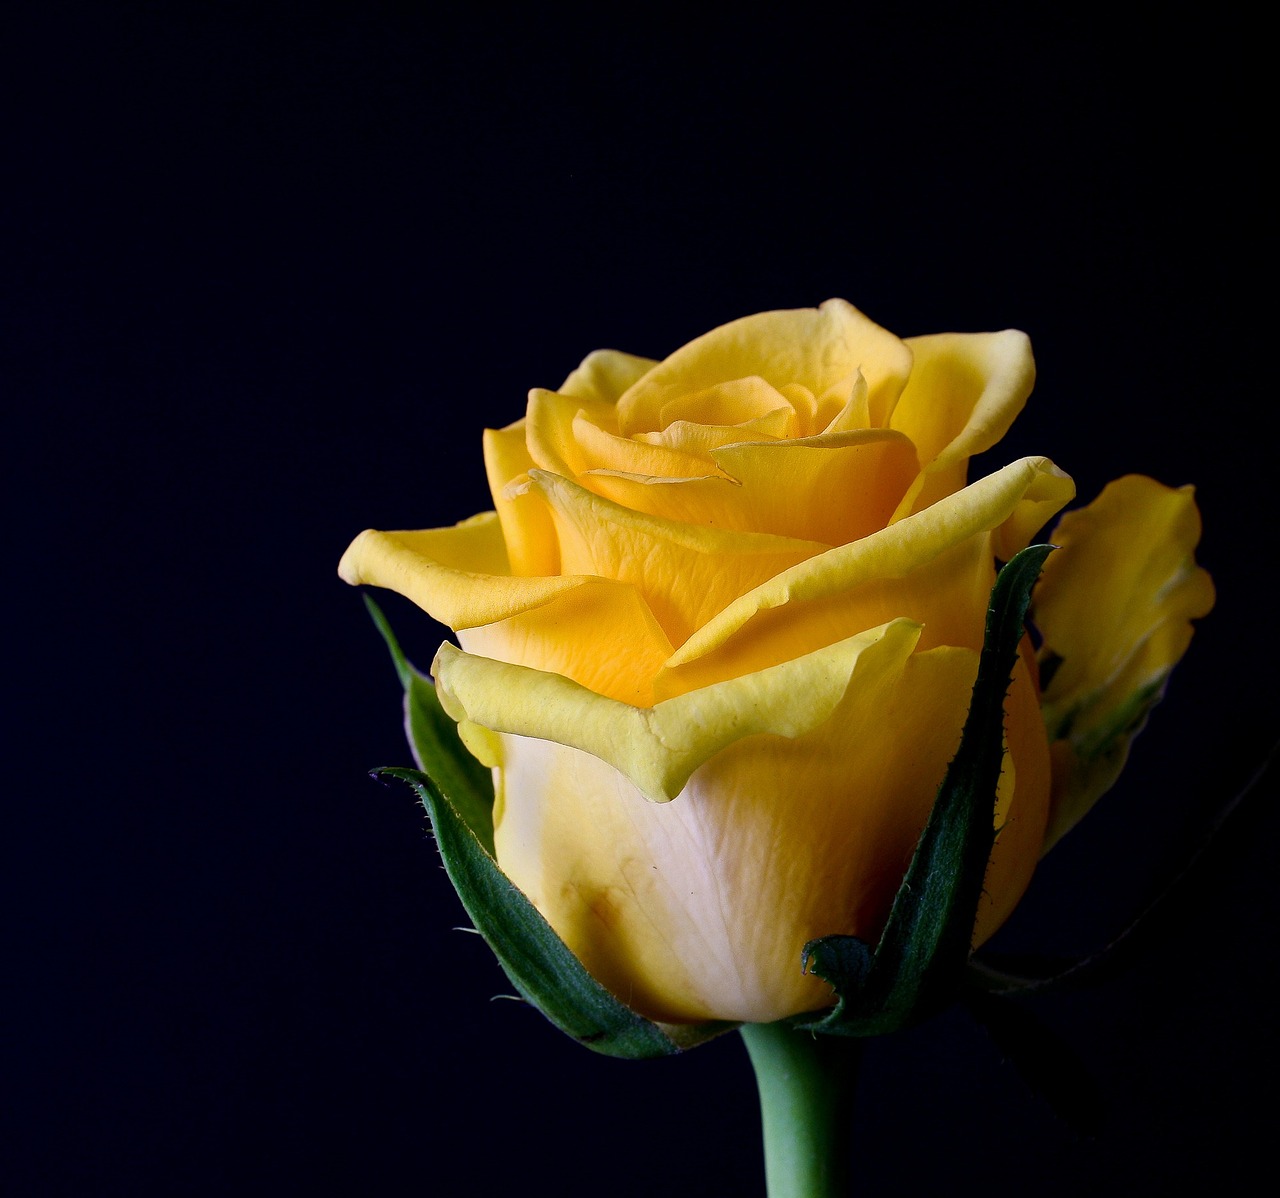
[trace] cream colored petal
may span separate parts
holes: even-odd
[[[631,584],[643,596],[674,645],[679,643],[739,595],[798,562],[823,551],[825,546],[805,541],[684,524],[633,511],[605,499],[557,475],[537,470],[531,472],[531,482],[547,499],[555,519],[564,571],[576,574],[594,574]]]
[[[1046,848],[1073,826],[1115,781],[1126,760],[1130,743],[1162,694],[1169,675],[1192,639],[1191,621],[1209,613],[1215,600],[1211,577],[1194,563],[1194,550],[1200,535],[1200,520],[1192,488],[1171,489],[1145,476],[1130,475],[1110,483],[1090,506],[1065,514],[1052,535],[1061,548],[1050,557],[1033,597],[1035,622],[1044,639],[1041,655],[1045,677],[1043,711],[1050,738],[1066,744],[1055,748],[1055,794]]]
[[[832,995],[823,982],[800,971],[800,949],[809,939],[834,933],[877,936],[960,734],[976,666],[976,654],[948,647],[870,666],[871,647],[864,651],[832,716],[795,740],[766,734],[743,737],[710,757],[671,804],[651,804],[616,768],[584,751],[541,740],[503,735],[502,814],[495,833],[499,862],[591,971],[618,996],[651,1017],[679,1020],[714,1018],[766,1022],[828,1005]],[[1018,761],[1016,790],[1006,796],[985,901],[992,913],[1010,910],[1035,863],[1045,800],[1043,770],[1039,794],[1022,779],[1035,777],[1034,763]],[[1026,861],[1001,860],[1025,847],[1010,833],[1024,823],[1038,833]],[[1035,703],[1029,716],[1045,750]]]
[[[613,405],[623,393],[656,365],[655,361],[614,350],[594,350],[568,377],[558,390],[561,394],[578,399]]]
[[[1042,523],[1047,508],[1060,508],[1075,491],[1070,479],[1045,458],[1024,458],[890,527],[807,560],[775,576],[730,604],[680,645],[655,685],[660,696],[703,685],[707,680],[751,672],[901,614],[924,623],[923,643],[980,646],[985,609],[994,576],[992,557],[996,547],[1032,522]]]
[[[766,312],[736,320],[699,337],[663,360],[630,388],[618,401],[620,426],[626,434],[660,429],[662,408],[679,396],[707,389],[732,380],[758,376],[779,389],[796,382],[820,398],[835,384],[862,370],[873,393],[881,389],[895,398],[911,371],[911,353],[902,342],[842,300],[828,300],[820,308]]]
[[[534,464],[526,445],[526,422],[522,420],[500,430],[485,430],[483,442],[484,458],[488,482],[500,523],[510,565],[509,572],[520,576],[555,575],[560,572],[558,546],[550,513],[541,497],[518,485],[527,479],[527,472]]]
[[[583,750],[620,770],[649,800],[669,801],[681,791],[692,773],[713,755],[743,737],[766,733],[795,739],[827,720],[841,700],[855,671],[899,673],[919,638],[918,626],[901,619],[751,676],[722,682],[643,709],[604,697],[562,676],[463,653],[448,642],[442,644],[431,669],[443,707],[453,719],[478,724],[495,732],[544,739]]]
[[[1017,330],[985,334],[941,334],[907,339],[915,359],[910,378],[893,411],[890,426],[908,435],[917,446],[922,469],[941,469],[992,447],[1008,430],[1034,387],[1035,367],[1028,337]]]

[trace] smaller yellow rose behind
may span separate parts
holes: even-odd
[[[496,859],[591,972],[634,1010],[666,1022],[717,1019],[766,1022],[829,1004],[829,987],[799,970],[802,945],[832,933],[877,936],[964,724],[996,561],[1010,557],[1074,496],[1072,481],[1045,457],[1026,457],[969,484],[968,458],[997,444],[1023,406],[1035,380],[1030,345],[1020,332],[897,339],[839,299],[815,309],[762,313],[719,327],[658,362],[612,351],[593,352],[558,390],[532,390],[524,420],[484,435],[484,458],[496,509],[444,530],[361,533],[341,560],[343,579],[397,589],[456,632],[462,649],[443,644],[432,670],[442,702],[474,754],[494,771]],[[1191,560],[1200,526],[1191,493],[1130,476],[1060,523],[1060,543],[1033,597],[1040,653],[1026,640],[1007,704],[1006,757],[975,944],[991,934],[1021,897],[1039,856],[1115,780],[1134,734],[1213,599],[1208,576]]]

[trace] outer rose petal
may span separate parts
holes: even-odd
[[[1024,406],[1035,382],[1035,365],[1028,337],[1018,330],[975,334],[939,334],[906,339],[915,357],[911,377],[892,415],[891,426],[909,435],[918,446],[922,466],[941,458],[948,461],[962,460],[991,448],[1002,438]]]
[[[862,650],[830,717],[793,739],[752,729],[706,758],[671,804],[650,804],[624,771],[582,749],[516,735],[501,735],[496,837],[498,861],[595,976],[641,1013],[664,1020],[730,1019],[766,1022],[829,1003],[828,987],[800,971],[800,950],[807,940],[834,932],[874,936],[882,924],[961,729],[976,666],[975,654],[954,647],[905,656],[900,649],[914,639],[909,625],[896,624]],[[1047,800],[1047,768],[1032,759],[1006,765],[1003,805],[979,934],[984,936],[1018,899],[1034,866]],[[648,754],[671,755],[639,713],[620,719],[616,709],[602,715],[592,737],[614,759],[633,751],[641,772]],[[495,675],[484,693],[547,732],[545,695],[506,685]],[[714,717],[707,705],[708,725],[694,729],[707,750],[735,733],[727,707]],[[452,674],[460,656],[446,653],[438,681],[448,705],[459,702]],[[1033,704],[1013,707],[1020,725],[1040,726],[1032,688],[1024,673],[1021,687]],[[721,685],[740,695],[749,714],[758,683],[744,680]],[[558,713],[556,723],[573,731],[594,720],[582,711]],[[813,681],[829,691],[828,650],[800,668],[823,666]],[[806,704],[807,685],[789,690],[791,701]],[[1036,730],[1031,740],[1044,758],[1043,738]],[[634,734],[645,747],[616,744]],[[581,708],[601,701],[579,695]],[[1015,757],[1023,739],[1010,736]]]
[[[1146,476],[1130,475],[1110,483],[1091,505],[1063,516],[1053,535],[1060,548],[1049,558],[1033,596],[1033,618],[1042,635],[1043,711],[1054,762],[1054,790],[1046,850],[1079,820],[1116,779],[1127,758],[1130,741],[1144,725],[1149,710],[1162,696],[1168,676],[1192,640],[1191,620],[1207,615],[1215,600],[1210,576],[1195,564],[1193,553],[1200,536],[1200,520],[1192,488],[1171,489]]]
[[[453,719],[478,724],[493,731],[546,739],[587,751],[622,772],[643,795],[655,801],[671,800],[684,786],[693,772],[715,753],[743,737],[766,732],[795,739],[829,719],[848,687],[853,673],[900,672],[919,639],[919,626],[900,620],[747,677],[722,682],[643,709],[605,698],[556,674],[537,671],[459,652],[447,642],[441,646],[432,668],[443,707]]]
[[[467,648],[499,659],[559,672],[606,695],[631,702],[651,702],[653,678],[672,648],[641,596],[627,584],[594,576],[514,577],[507,573],[499,525],[494,513],[484,513],[452,528],[401,532],[364,531],[353,541],[339,564],[339,574],[349,583],[387,587],[411,599],[436,619],[458,631]],[[566,626],[578,630],[574,637],[564,636]]]
[[[602,403],[614,404],[622,394],[658,363],[653,360],[613,350],[604,349],[591,352],[558,389],[561,394]]]
[[[924,623],[923,646],[949,644],[980,648],[986,606],[994,576],[992,549],[1004,558],[1075,494],[1072,481],[1045,458],[1026,458],[1002,469],[921,512],[862,539],[811,558],[779,574],[738,599],[702,626],[675,652],[655,685],[659,695],[679,693],[716,679],[741,675],[789,659],[900,615]]]

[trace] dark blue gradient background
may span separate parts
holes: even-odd
[[[844,296],[896,333],[1025,328],[1040,364],[1037,392],[995,462],[1043,451],[1075,476],[1083,498],[1130,469],[1198,487],[1207,529],[1202,554],[1221,592],[1115,793],[1045,862],[1001,946],[1084,952],[1108,939],[1176,867],[1275,737],[1274,468],[1261,423],[1272,397],[1270,221],[1262,222],[1257,28],[1162,23],[1098,27],[1070,15],[887,17],[856,6],[802,16],[703,15],[671,26],[599,12],[573,20],[539,9],[426,19],[415,6],[108,5],[50,5],[5,30],[1,378],[7,416],[9,701],[6,802],[6,911],[5,1190],[35,1195],[401,1194],[760,1195],[754,1083],[736,1036],[667,1062],[615,1063],[574,1046],[517,1003],[481,941],[453,930],[465,920],[409,792],[370,781],[369,767],[405,763],[396,679],[358,597],[334,576],[339,553],[360,528],[448,524],[487,506],[479,431],[518,418],[530,386],[555,386],[589,349],[607,345],[657,357],[734,316]],[[1100,1130],[1085,1138],[1057,1119],[963,1011],[869,1046],[854,1138],[861,1195],[1237,1193],[1269,1153],[1274,1045],[1274,779],[1236,821],[1178,917],[1114,980],[1025,1006],[1076,1051],[1104,1097]],[[412,657],[426,666],[443,631],[395,596],[385,606]]]

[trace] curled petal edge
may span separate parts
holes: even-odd
[[[718,653],[739,636],[747,635],[755,617],[785,605],[805,603],[848,591],[868,581],[903,577],[976,534],[992,532],[996,555],[1006,561],[1027,544],[1031,536],[1075,495],[1074,482],[1046,457],[1027,457],[1012,463],[918,513],[863,538],[812,557],[784,571],[734,601],[691,635],[666,664],[667,673]]]
[[[716,753],[744,737],[767,733],[796,739],[829,719],[848,689],[865,671],[873,678],[901,671],[919,640],[920,624],[900,618],[790,661],[641,708],[604,697],[562,676],[464,653],[448,642],[441,645],[432,668],[441,702],[471,748],[487,764],[496,765],[497,737],[486,736],[482,730],[553,741],[590,753],[623,773],[648,798],[659,803],[676,798],[696,769]]]

